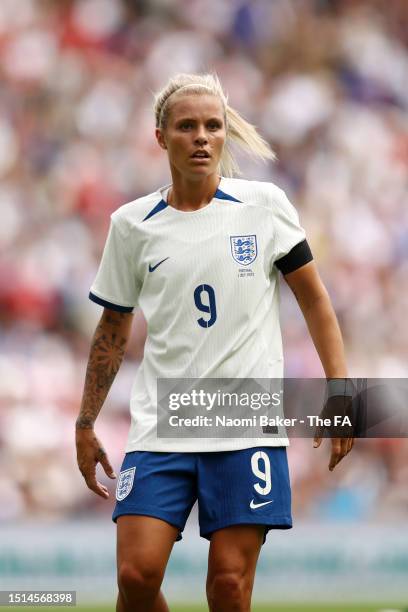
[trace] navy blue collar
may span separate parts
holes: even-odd
[[[144,222],[156,214],[160,212],[169,206],[167,202],[162,198],[154,207],[145,217],[143,220]],[[242,202],[231,195],[224,192],[218,188],[217,189],[212,199],[228,200],[235,202]]]

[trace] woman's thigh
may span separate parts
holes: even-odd
[[[135,515],[124,515],[117,518],[117,559],[118,571],[125,566],[141,573],[151,572],[157,575],[163,575],[174,543],[178,534],[178,528],[162,520],[147,516]]]
[[[208,567],[208,581],[211,582],[215,575],[222,573],[229,574],[235,574],[244,578],[252,590],[253,583],[257,562],[264,537],[265,526],[257,525],[235,525],[214,532],[211,537],[209,552]]]
[[[259,525],[236,525],[215,531],[211,537],[206,588],[209,607],[210,611],[225,612],[231,612],[232,610],[249,611],[251,606],[252,593],[257,562],[264,537],[264,527]]]

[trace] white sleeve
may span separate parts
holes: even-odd
[[[130,247],[130,239],[119,228],[119,224],[112,216],[108,235],[96,277],[90,289],[89,298],[93,301],[105,307],[122,312],[132,312],[138,301],[139,288],[135,271],[135,264]]]
[[[273,211],[274,213],[273,223],[274,227],[274,254],[273,256],[274,262],[280,259],[286,255],[297,245],[306,239],[306,235],[304,230],[300,225],[298,213],[287,197],[283,190],[277,189],[274,193]]]

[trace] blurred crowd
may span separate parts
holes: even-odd
[[[295,204],[339,318],[346,345],[350,376],[407,377],[408,247],[407,169],[408,165],[408,2],[402,0],[181,0],[1,0],[0,9],[0,459],[0,521],[34,517],[78,517],[92,512],[108,514],[113,509],[114,483],[99,475],[112,491],[109,503],[88,491],[77,468],[74,449],[74,423],[80,403],[91,336],[102,310],[87,299],[106,237],[110,213],[123,204],[170,182],[166,156],[154,141],[153,95],[173,73],[216,70],[229,96],[229,103],[255,124],[277,152],[278,162],[261,164],[239,155],[243,177],[276,182]],[[361,440],[333,474],[328,472],[326,451],[312,449],[311,440],[292,440],[290,452],[295,517],[328,520],[396,520],[408,517],[408,447],[405,440]],[[137,312],[126,358],[95,427],[117,472],[120,468],[129,422],[128,402],[131,383],[143,354],[145,322]],[[316,377],[324,374],[294,298],[282,287],[282,321],[287,376]]]

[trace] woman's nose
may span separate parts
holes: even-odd
[[[195,138],[195,142],[201,144],[203,144],[207,142],[207,136],[204,128],[198,128]]]

